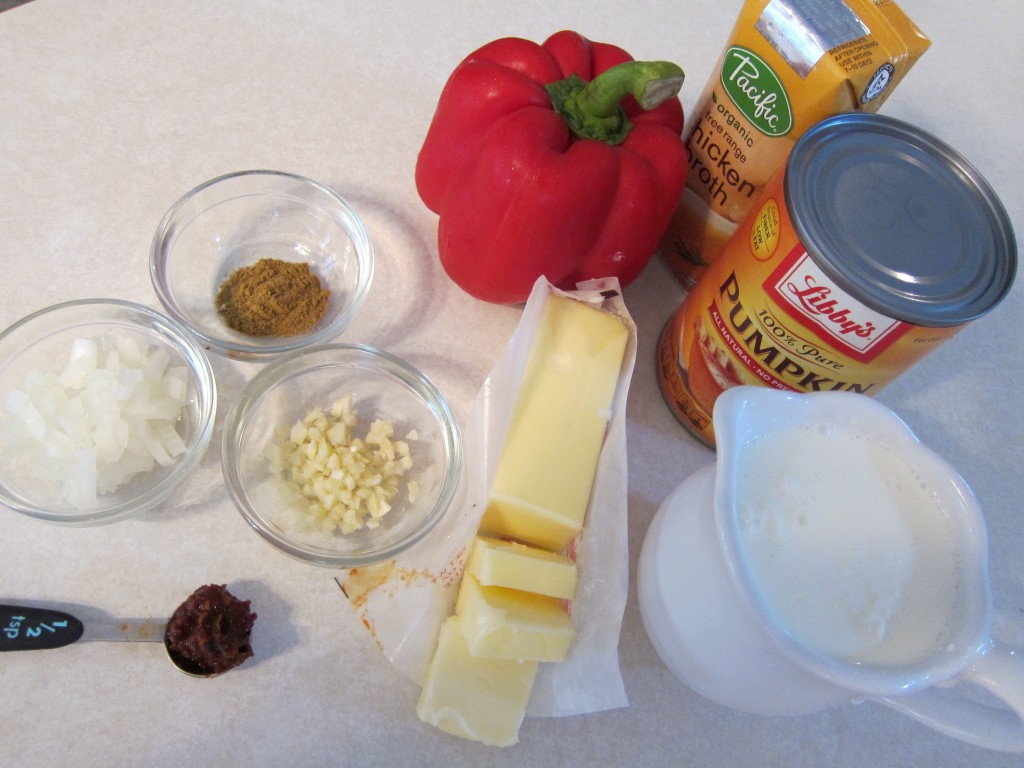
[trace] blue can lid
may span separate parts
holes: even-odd
[[[986,313],[1008,294],[1016,272],[1017,250],[1013,230],[1005,208],[981,174],[953,149],[935,137],[904,122],[873,113],[849,113],[826,119],[809,129],[794,146],[788,162],[784,184],[786,204],[798,238],[822,271],[847,293],[875,311],[917,325],[937,327],[961,325]]]

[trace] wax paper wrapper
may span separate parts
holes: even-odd
[[[576,560],[580,575],[576,594],[569,608],[578,635],[565,662],[540,664],[526,716],[565,716],[628,706],[618,661],[618,640],[628,592],[626,402],[636,355],[636,328],[625,307],[616,279],[587,281],[571,292],[559,291],[542,278],[535,284],[515,333],[480,390],[464,435],[464,474],[454,506],[428,536],[394,560],[381,565],[350,570],[339,580],[342,590],[384,653],[402,673],[420,684],[434,650],[441,623],[452,613],[468,550],[477,532],[526,364],[536,336],[544,303],[555,292],[589,302],[622,317],[629,330],[629,338],[583,531],[570,545],[568,554]]]

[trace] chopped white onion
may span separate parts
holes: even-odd
[[[73,342],[64,368],[58,372],[46,372],[34,369],[25,374],[20,388],[9,391],[2,409],[7,416],[1,432],[6,451],[28,457],[37,478],[58,483],[65,503],[83,511],[96,508],[99,494],[107,494],[157,465],[170,466],[188,450],[177,430],[188,398],[188,375],[184,367],[172,365],[166,349],[152,349],[131,335],[113,332],[95,339],[77,339]]]

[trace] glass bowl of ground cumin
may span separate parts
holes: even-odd
[[[253,170],[228,174],[203,183],[180,198],[164,216],[153,238],[149,268],[154,289],[168,314],[191,329],[209,351],[236,359],[262,361],[308,345],[328,342],[340,335],[358,312],[368,292],[374,268],[373,248],[365,227],[352,207],[329,187],[295,174],[269,170]]]
[[[391,353],[364,345],[337,343],[299,349],[272,361],[252,378],[226,417],[222,442],[222,468],[228,492],[241,515],[260,536],[285,554],[309,564],[337,568],[353,568],[386,561],[425,538],[452,506],[462,475],[462,442],[453,411],[435,385],[419,370]]]

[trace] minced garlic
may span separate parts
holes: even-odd
[[[399,490],[400,478],[412,468],[413,463],[408,442],[393,439],[394,425],[384,420],[373,420],[364,437],[357,437],[358,419],[351,394],[334,402],[328,413],[316,406],[292,426],[279,428],[276,443],[267,450],[271,473],[282,475],[289,490],[299,501],[295,509],[304,523],[328,533],[337,531],[345,535],[364,528],[375,528],[391,509]],[[415,495],[414,482],[409,481],[407,492]]]

